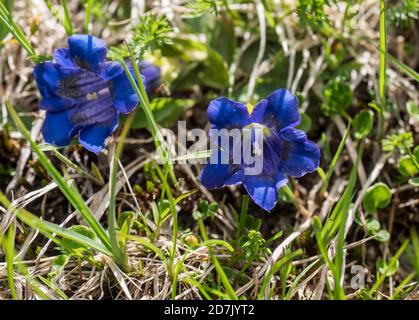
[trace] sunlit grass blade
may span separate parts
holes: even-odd
[[[37,154],[41,163],[45,169],[57,184],[59,188],[66,198],[81,215],[86,221],[105,246],[110,249],[111,247],[108,235],[84,201],[80,194],[68,185],[66,180],[62,177],[60,173],[53,165],[45,154],[45,153],[41,151],[37,144],[33,141],[29,132],[16,112],[12,105],[8,102],[6,102],[7,110],[18,128],[29,142],[33,151]]]
[[[46,152],[44,151],[49,151],[53,152],[56,157],[65,164],[76,171],[79,174],[91,180],[102,187],[104,184],[103,180],[101,180],[95,176],[94,176],[73,162],[58,151],[57,148],[51,145],[46,144],[44,145],[38,145],[41,151]]]
[[[416,275],[419,279],[419,237],[415,229],[412,229],[411,232],[412,249],[414,257],[414,262],[413,262],[416,274]]]
[[[238,298],[228,278],[223,269],[216,256],[212,254],[212,250],[208,247],[208,250],[211,261],[214,266],[221,281],[226,291],[229,298],[233,300],[237,300]],[[208,237],[202,219],[198,219],[198,224],[200,229],[201,235],[204,241],[208,241]]]
[[[116,229],[116,186],[117,182],[118,160],[122,152],[124,146],[124,142],[127,135],[134,119],[135,113],[132,113],[128,118],[124,125],[117,145],[113,152],[114,153],[111,161],[110,170],[110,180],[109,185],[110,199],[108,215],[108,230],[113,254],[119,266],[125,271],[129,270],[129,264],[127,255],[123,251],[120,246],[118,240]]]
[[[380,286],[386,278],[388,274],[394,267],[402,253],[406,250],[409,244],[409,239],[406,239],[402,244],[394,256],[392,257],[387,265],[384,269],[381,274],[377,279],[375,283],[370,289],[368,292],[368,295],[371,296],[375,293],[376,293]]]
[[[128,235],[127,238],[134,241],[143,246],[154,252],[166,265],[168,262],[166,255],[161,250],[151,243],[149,239],[145,238],[141,238],[136,236]]]
[[[280,270],[281,267],[285,264],[291,261],[296,257],[302,254],[302,250],[298,248],[298,250],[288,254],[283,257],[272,266],[268,273],[264,278],[262,282],[261,286],[259,290],[258,297],[259,300],[266,298],[265,296],[265,292],[268,285],[273,275]]]
[[[327,189],[331,178],[335,168],[337,162],[344,148],[345,144],[350,132],[351,124],[349,123],[346,131],[331,162],[327,171],[324,184],[322,188],[321,194],[323,194]]]
[[[156,148],[157,153],[161,160],[165,165],[169,171],[170,176],[173,183],[176,183],[176,178],[173,171],[173,165],[169,161],[169,154],[166,148],[165,144],[164,139],[160,131],[152,113],[149,101],[140,72],[133,56],[131,54],[131,61],[137,81],[136,82],[128,67],[125,61],[122,59],[119,61],[122,65],[125,73],[130,82],[133,89],[140,101],[140,105],[146,116],[150,131],[153,137]]]
[[[419,73],[414,70],[402,62],[398,59],[389,54],[387,54],[388,59],[389,57],[390,62],[394,64],[399,70],[403,72],[417,82],[419,82]]]
[[[53,289],[57,294],[58,296],[64,300],[69,300],[68,296],[56,285],[51,281],[42,276],[38,276],[39,280],[49,287]]]
[[[390,300],[394,300],[399,299],[406,286],[415,278],[416,274],[416,272],[412,272],[404,279],[403,280],[395,289],[392,296],[391,295]],[[414,282],[412,286],[416,285],[414,284]]]
[[[318,265],[318,260],[316,260],[309,265],[302,271],[301,271],[293,281],[286,294],[283,300],[290,300],[297,291],[297,288],[301,281],[304,277],[314,266]]]
[[[64,228],[52,223],[42,220],[36,216],[29,212],[23,209],[18,209],[11,207],[11,203],[0,190],[0,203],[6,208],[12,210],[21,221],[35,230],[39,230],[43,234],[49,237],[54,233],[61,237],[71,240],[98,251],[109,256],[112,256],[112,253],[103,245],[92,240],[91,239],[80,234]]]
[[[3,239],[2,239],[5,256],[6,264],[6,268],[8,283],[12,299],[17,300],[17,296],[16,291],[14,277],[14,264],[15,250],[14,246],[15,240],[15,225],[16,224],[12,223]]]
[[[322,225],[320,220],[318,217],[314,217],[313,222],[313,228],[318,248],[320,252],[322,257],[328,268],[332,273],[334,280],[334,295],[335,299],[340,300],[345,299],[345,295],[342,287],[340,284],[340,271],[337,266],[330,258],[327,249],[327,243],[324,239],[321,234],[322,229]]]
[[[380,0],[380,42],[379,44],[380,48],[379,71],[379,97],[383,108],[385,107],[386,93],[386,84],[387,78],[386,74],[387,64],[386,57],[387,59],[387,37],[386,14],[386,5],[385,0]]]
[[[94,3],[94,0],[88,0],[86,1],[85,10],[84,29],[84,33],[88,33],[89,31],[89,25],[91,16]]]
[[[73,30],[71,21],[70,14],[68,7],[67,0],[61,0],[61,4],[63,8],[64,15],[63,22],[64,27],[68,36],[73,34]]]
[[[26,51],[31,56],[35,55],[35,51],[27,38],[20,27],[14,22],[12,17],[10,13],[2,2],[0,0],[0,25],[2,25],[7,29],[10,31],[10,32]]]

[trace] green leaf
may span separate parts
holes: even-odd
[[[408,101],[406,105],[406,108],[409,114],[413,119],[418,120],[419,120],[419,105],[413,101]]]
[[[219,16],[221,17],[215,21],[215,25],[211,30],[209,45],[214,49],[220,54],[229,65],[232,63],[236,46],[236,39],[234,29],[234,25],[233,21],[224,16]]]
[[[299,126],[297,128],[305,132],[311,131],[310,130],[312,125],[312,121],[310,117],[305,113],[304,112],[301,116],[301,122]]]
[[[366,222],[366,224],[367,228],[370,233],[371,234],[375,234],[380,228],[380,224],[377,220],[373,219],[368,219]]]
[[[419,172],[419,171],[412,159],[408,156],[405,156],[399,160],[397,166],[398,169],[401,174],[406,177],[410,177],[413,176]]]
[[[363,110],[356,115],[353,122],[353,127],[355,132],[354,135],[356,139],[362,139],[368,136],[372,129],[374,116],[373,112],[369,110]]]
[[[200,62],[205,61],[208,57],[208,53],[207,46],[201,42],[189,39],[179,38],[172,38],[172,44],[168,44],[164,43],[160,47],[163,56],[168,57],[177,58],[185,62]]]
[[[193,219],[196,220],[202,219],[205,216],[199,211],[194,211],[192,214]]]
[[[328,116],[334,116],[338,114],[344,115],[346,111],[352,103],[353,99],[353,95],[352,90],[346,78],[341,76],[337,76],[339,77],[334,78],[327,83],[323,90],[324,103],[321,106],[322,111]]]
[[[419,160],[419,145],[418,145],[414,148],[413,153],[413,154],[417,160],[418,162]]]
[[[65,238],[61,240],[61,244],[64,249],[70,253],[75,252],[80,252],[90,248],[78,242]],[[92,230],[85,226],[81,225],[73,225],[75,226],[71,226],[68,230],[69,230],[82,235],[94,241],[96,240],[96,235]]]
[[[278,192],[278,199],[283,202],[288,203],[293,203],[294,199],[292,196],[292,192],[291,194],[285,189],[287,188],[280,188],[280,190]]]
[[[409,185],[410,184],[416,187],[419,187],[419,177],[416,177],[414,178],[409,179],[408,183],[409,181]]]
[[[132,211],[123,211],[119,216],[117,222],[118,227],[120,230],[123,229],[124,225],[129,224],[127,225],[132,225],[133,220],[135,216],[134,212]]]
[[[395,260],[395,263],[393,263],[387,264],[387,262],[383,260],[379,260],[376,262],[376,266],[380,274],[384,274],[385,272],[385,276],[388,277],[393,275],[398,271],[399,265],[399,260]]]
[[[196,85],[202,85],[216,89],[223,89],[227,88],[229,83],[227,63],[219,53],[205,44],[194,40],[178,38],[174,38],[171,46],[165,45],[161,46],[162,55],[168,57],[179,59],[186,63],[186,64],[172,84],[172,86],[178,90],[183,90],[190,89]]]
[[[62,272],[69,261],[69,256],[65,254],[63,254],[58,256],[53,260],[50,273],[48,275],[49,278],[53,280]]]
[[[155,121],[160,125],[164,127],[170,127],[176,123],[176,122],[186,109],[191,108],[196,102],[192,99],[175,99],[167,97],[163,98],[157,98],[153,99],[150,103],[150,107],[152,111]],[[148,122],[143,110],[139,110],[133,123],[131,128],[148,128]]]
[[[374,235],[376,240],[382,242],[388,242],[390,239],[390,233],[386,230],[381,229]]]
[[[135,215],[133,211],[124,211],[126,212],[122,212],[118,218],[117,224],[120,231],[119,237],[119,241],[121,244],[122,249],[125,251],[127,238],[134,223]]]
[[[386,184],[382,183],[377,183],[370,187],[367,191],[365,196],[363,200],[363,205],[367,212],[372,213],[376,212],[380,208],[384,208],[390,203],[392,194],[389,188]]]
[[[198,64],[191,65],[192,68],[186,69],[186,72],[182,72],[179,76],[173,83],[173,87],[179,90],[192,88],[195,85],[201,85],[216,89],[224,89],[228,87],[228,71],[226,62],[223,59],[214,49],[208,49],[208,59]]]

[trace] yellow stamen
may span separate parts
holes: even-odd
[[[90,101],[98,98],[98,96],[96,92],[92,92],[94,93],[88,93],[86,97],[88,101],[89,100]]]
[[[249,114],[251,114],[253,110],[254,106],[250,103],[247,103],[246,106]]]

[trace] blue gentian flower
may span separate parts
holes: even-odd
[[[120,113],[126,114],[131,112],[138,103],[138,99],[120,63],[116,62],[106,61],[107,48],[104,41],[92,35],[78,34],[68,37],[68,48],[61,48],[54,51],[54,62],[48,61],[37,65],[34,70],[35,78],[41,97],[40,108],[46,111],[46,117],[42,130],[45,142],[58,146],[65,146],[70,144],[72,138],[77,134],[81,144],[89,151],[97,153],[104,147],[105,141],[117,128]],[[155,69],[151,68],[149,77],[157,74]]]
[[[262,208],[268,211],[274,208],[278,198],[278,190],[288,182],[287,176],[300,177],[307,173],[315,171],[319,165],[320,159],[320,151],[317,145],[308,140],[305,133],[295,128],[299,124],[301,119],[298,109],[298,101],[295,95],[285,89],[280,89],[275,91],[266,98],[261,100],[250,113],[245,105],[223,97],[213,100],[208,107],[208,117],[213,129],[219,130],[224,129],[230,130],[235,128],[240,130],[258,128],[263,132],[262,165],[261,173],[256,175],[245,175],[246,163],[236,164],[231,161],[227,163],[208,163],[201,172],[201,183],[209,189],[232,185],[243,184],[253,201]],[[220,160],[224,151],[219,147],[211,150]]]
[[[140,72],[141,74],[144,78],[144,84],[148,95],[153,95],[151,94],[157,93],[156,92],[160,85],[160,79],[161,75],[160,68],[151,63],[146,61],[142,61],[140,67]]]

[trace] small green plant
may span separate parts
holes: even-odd
[[[367,212],[372,213],[376,212],[378,209],[382,209],[388,206],[391,200],[392,195],[391,191],[387,185],[383,183],[376,183],[368,189],[366,194],[363,200],[363,205]]]
[[[353,101],[353,96],[352,91],[345,77],[341,76],[338,76],[327,83],[323,90],[324,101],[321,107],[322,111],[328,116],[342,115],[346,115],[346,111],[351,105]]]

